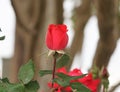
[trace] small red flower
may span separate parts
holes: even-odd
[[[71,83],[75,82],[79,82],[86,86],[87,87],[92,91],[90,92],[97,92],[97,89],[100,83],[100,79],[99,78],[97,79],[93,79],[92,73],[88,73],[87,75],[82,78],[80,78],[76,80],[72,80],[70,81]],[[62,73],[63,73],[70,76],[79,76],[83,74],[80,69],[77,69],[77,68],[69,72],[66,71],[65,67],[63,67],[59,69],[55,72]],[[55,92],[62,92],[63,91],[68,92],[72,92],[72,88],[70,86],[64,87],[61,86],[56,83],[55,82],[53,88],[57,89],[57,91]],[[51,84],[50,82],[48,86],[51,88],[52,87]]]
[[[46,44],[49,49],[54,50],[63,50],[66,46],[68,42],[67,28],[66,25],[62,24],[60,25],[56,25],[53,24],[49,25],[49,26],[46,36]]]
[[[97,89],[100,83],[100,79],[93,79],[92,73],[88,73],[85,77],[78,79],[78,83],[79,82],[83,84],[91,90],[91,92],[97,92]]]
[[[80,69],[75,68],[75,69],[69,72],[68,74],[71,76],[79,76],[83,74],[80,70]]]
[[[57,71],[55,72],[67,74],[66,68],[64,67],[57,69]]]

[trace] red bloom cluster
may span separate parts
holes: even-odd
[[[63,24],[59,25],[52,24],[50,25],[49,26],[46,36],[46,44],[49,49],[54,50],[63,50],[66,46],[68,42],[67,28],[67,26]]]
[[[82,78],[80,78],[76,80],[72,80],[71,82],[79,82],[86,86],[87,87],[92,91],[90,92],[97,92],[97,89],[100,83],[100,79],[93,79],[92,74],[93,73],[88,73],[87,75]],[[69,72],[68,73],[64,67],[57,70],[58,73],[62,73],[66,74],[70,76],[79,76],[83,74],[81,71],[82,70],[76,69],[75,69]],[[72,92],[72,88],[70,86],[66,87],[63,87],[59,85],[56,83],[55,82],[53,88],[57,89],[56,92],[63,92],[61,91],[68,92]],[[52,86],[51,83],[48,83],[48,85],[51,89]]]

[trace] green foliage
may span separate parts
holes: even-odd
[[[10,83],[8,79],[9,78],[2,78],[4,79],[0,79],[0,83],[4,82],[5,83]]]
[[[33,78],[34,76],[34,65],[32,61],[33,60],[29,60],[29,62],[21,67],[18,73],[18,77],[20,81],[21,81],[25,84],[29,83]]]
[[[0,40],[4,40],[5,38],[5,36],[1,36],[0,39]],[[0,27],[0,32],[2,32],[1,29]]]
[[[63,87],[71,86],[73,90],[77,90],[74,92],[90,92],[90,90],[84,85],[80,83],[71,83],[71,80],[76,80],[80,78],[82,78],[87,75],[85,74],[78,76],[70,76],[66,74],[62,73],[55,73],[56,78],[53,79],[53,84],[55,82],[56,83]],[[57,57],[57,62],[56,67],[58,68],[65,67],[63,66],[67,65],[67,63],[68,63],[70,59],[68,55],[65,54],[61,55],[63,56]],[[40,69],[39,74],[41,77],[49,74],[52,74],[53,71],[51,70],[41,70]]]
[[[0,92],[7,92],[6,85],[8,81],[8,79],[6,78],[2,79],[0,79]]]
[[[37,81],[33,81],[29,82],[29,83],[25,85],[25,92],[37,92],[38,88],[39,90],[39,85]]]
[[[8,79],[6,78],[2,79],[0,81],[0,92],[24,92],[24,85],[21,83],[17,83],[13,84],[15,83],[10,83]]]
[[[39,85],[37,81],[32,81],[34,74],[34,65],[32,61],[33,60],[28,60],[30,61],[26,64],[22,66],[21,67],[19,71],[19,72],[18,76],[20,81],[17,83],[10,83],[8,79],[6,78],[0,79],[0,92],[37,92],[39,88]]]
[[[109,74],[107,68],[103,66],[100,72],[101,82],[101,83],[103,86],[103,88],[104,92],[108,92],[109,85],[109,81],[108,77],[109,79]]]
[[[79,82],[73,82],[75,83],[71,83],[70,86],[71,86],[74,91],[75,89],[75,92],[91,92],[91,90],[89,89],[81,83]]]
[[[109,82],[108,78],[103,78],[102,79],[101,78],[102,82],[103,85],[105,91],[106,89],[106,92],[107,92],[109,86]]]
[[[57,78],[56,78],[52,81],[55,82],[63,87],[71,86],[74,91],[75,89],[75,92],[91,92],[86,86],[80,83],[76,82],[69,82],[72,80],[76,80],[80,78],[83,78],[86,74],[79,76],[71,76],[61,73],[57,73],[56,76],[57,74]]]
[[[45,75],[52,74],[52,70],[40,70],[39,73],[40,77],[44,76]]]
[[[24,92],[24,85],[22,83],[18,83],[16,84],[8,84],[7,88],[7,92]]]
[[[97,67],[95,64],[91,70],[93,78],[95,79],[99,77],[99,71],[100,71],[98,67]]]
[[[7,91],[5,87],[1,87],[0,85],[0,92],[7,92]]]
[[[74,80],[81,78],[82,78],[87,75],[85,74],[78,76],[70,76],[63,73],[57,73],[56,75],[62,79],[67,81]]]
[[[56,54],[56,56],[58,59],[57,60],[56,67],[59,68],[63,67],[68,64],[68,61],[69,63],[70,57],[66,54],[61,55],[63,56],[59,56],[59,54]],[[40,77],[50,74],[52,74],[53,71],[51,70],[40,70],[39,73]]]
[[[1,36],[0,39],[0,40],[4,40],[5,38],[5,36]]]
[[[59,78],[56,78],[52,81],[62,86],[63,87],[69,86],[70,82],[65,80],[63,80]]]
[[[70,58],[67,54],[63,54],[57,61],[56,67],[59,68],[63,67],[63,66],[67,65],[70,59]]]
[[[78,76],[70,76],[63,73],[58,73],[55,75],[59,78],[56,78],[52,81],[55,82],[64,87],[67,86],[71,85],[70,84],[71,79],[72,80],[76,80],[80,78],[83,78],[86,74]]]

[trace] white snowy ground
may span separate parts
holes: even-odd
[[[0,41],[0,75],[1,77],[2,63],[1,58],[6,57],[8,58],[12,56],[13,52],[14,42],[15,24],[15,16],[12,8],[10,4],[10,0],[0,0],[0,27],[2,31],[1,33],[0,31],[0,36],[1,36],[5,35],[6,37],[4,41]],[[99,39],[99,34],[98,29],[96,16],[92,16],[87,24],[84,32],[85,36],[84,41],[82,52],[77,55],[74,60],[75,61],[72,67],[73,68],[77,67],[82,69],[82,70],[84,73],[88,71],[87,70],[91,65],[91,64],[95,51],[98,39]],[[110,81],[110,86],[114,85],[115,83],[120,82],[120,73],[118,72],[120,69],[119,64],[120,66],[120,40],[118,40],[117,47],[112,57],[111,58],[110,63],[108,68],[110,75],[109,79]],[[64,4],[65,11],[66,11],[64,15],[65,15],[66,21],[65,19],[65,24],[69,25],[68,26],[68,29],[71,29],[68,32],[70,40],[68,46],[70,45],[72,40],[73,35],[72,26],[71,28],[72,23],[69,19],[71,16],[70,10],[71,12],[73,6],[73,0],[66,0]],[[120,92],[120,88],[119,88],[114,92]],[[81,62],[81,64],[78,63]],[[68,8],[69,6],[69,10]],[[68,14],[69,12],[69,16]]]

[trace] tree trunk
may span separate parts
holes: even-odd
[[[116,13],[117,17],[118,22],[117,20],[118,23],[117,26],[119,30],[118,35],[119,33],[119,38],[120,36],[120,12],[119,8],[120,4],[120,0],[116,0],[116,4],[117,10],[116,8],[117,14]]]
[[[26,62],[31,58],[34,59],[34,50],[36,46],[36,43],[35,43],[38,38],[39,34],[39,30],[40,32],[38,25],[39,21],[43,21],[44,17],[45,5],[45,0],[44,1],[42,0],[43,1],[38,0],[32,1],[34,0],[25,1],[17,0],[19,1],[14,0],[10,1],[12,2],[13,7],[15,11],[16,17],[16,27],[15,42],[15,46],[14,55],[11,61],[11,69],[12,73],[10,74],[10,78],[12,82],[16,82],[17,80],[17,75],[19,67]]]
[[[11,82],[17,82],[17,76],[19,68],[22,64],[26,63],[29,59],[33,59],[35,66],[35,75],[34,79],[36,79],[39,81],[40,85],[41,86],[40,91],[49,92],[49,90],[47,87],[47,82],[49,82],[51,77],[49,76],[45,76],[44,78],[40,78],[38,74],[39,70],[42,69],[52,69],[52,58],[48,58],[48,57],[46,50],[48,51],[45,44],[45,36],[47,29],[48,25],[52,23],[58,24],[62,24],[63,22],[63,0],[11,0],[16,16],[16,25],[15,42],[15,46],[14,55],[10,63],[10,70],[8,70],[10,73],[9,77]],[[46,54],[43,55],[41,54],[45,52],[46,52]]]
[[[68,71],[69,70],[72,64],[74,58],[76,54],[80,52],[82,47],[84,35],[84,28],[87,22],[91,15],[91,0],[82,0],[82,4],[77,8],[75,9],[75,13],[73,17],[74,19],[74,28],[75,32],[74,30],[74,36],[71,47],[70,46],[71,56],[71,61],[68,66],[67,69],[68,67]]]
[[[116,46],[117,36],[116,32],[119,31],[115,28],[116,26],[115,27],[116,21],[116,17],[115,13],[116,15],[115,4],[115,0],[97,0],[97,11],[98,21],[99,29],[100,37],[97,48],[96,53],[94,58],[94,62],[93,65],[96,64],[98,68],[99,67],[101,70],[102,66],[106,66],[105,67],[108,65],[110,58],[112,54],[115,49]]]

